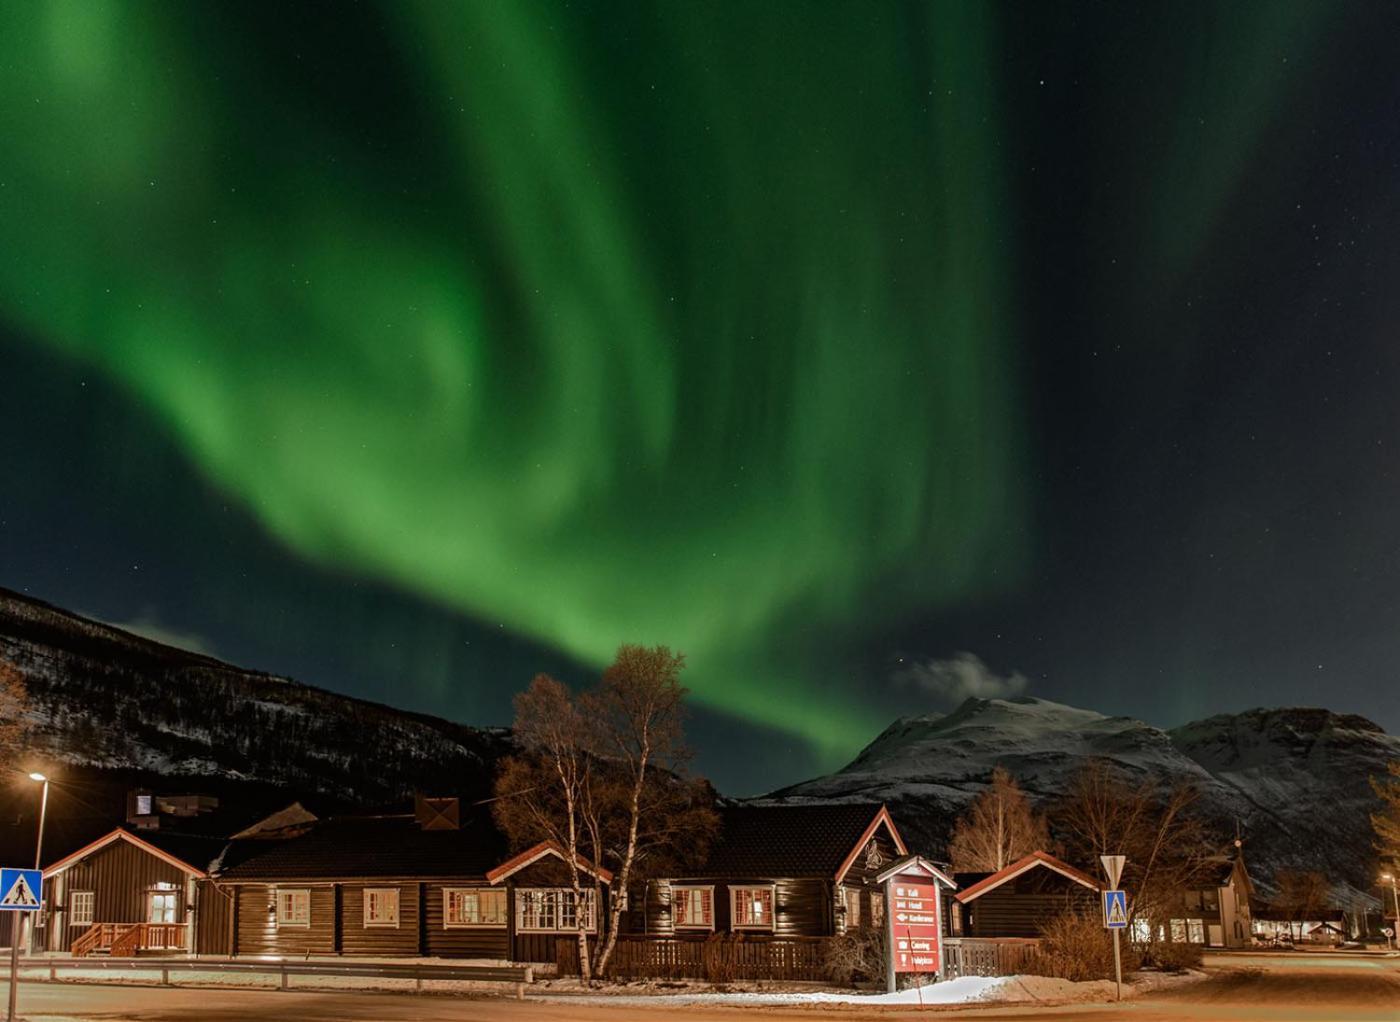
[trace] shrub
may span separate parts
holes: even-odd
[[[885,933],[883,927],[857,927],[831,939],[826,944],[824,954],[824,965],[833,983],[844,986],[853,986],[858,983],[875,981],[883,976],[885,969]]]
[[[1193,943],[1157,941],[1135,946],[1144,966],[1150,967],[1166,972],[1178,972],[1194,968],[1200,968],[1202,964],[1203,950],[1202,945]]]
[[[1077,981],[1111,979],[1114,975],[1114,957],[1111,936],[1097,914],[1071,910],[1054,917],[1043,926],[1039,953],[1028,968],[1031,973]],[[1137,965],[1136,956],[1132,954],[1130,946],[1124,945],[1123,974],[1128,975]]]
[[[705,940],[702,950],[702,965],[703,977],[707,982],[718,985],[729,985],[737,979],[738,967],[735,942],[742,939],[742,934],[732,935],[715,933]]]

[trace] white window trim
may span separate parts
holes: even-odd
[[[400,928],[401,900],[400,887],[367,887],[362,889],[362,928]],[[381,896],[391,895],[392,913],[392,919],[370,921],[370,908],[371,898],[376,895]]]
[[[743,884],[729,887],[730,903],[730,930],[737,931],[774,932],[777,907],[776,884]],[[740,924],[736,922],[738,917],[737,906],[739,892],[765,890],[769,892],[770,918],[765,924]]]
[[[443,907],[443,929],[504,929],[508,926],[509,901],[506,889],[497,887],[448,887],[442,889]],[[506,917],[499,922],[449,922],[451,898],[452,893],[476,893],[479,898],[483,895],[499,896]]]
[[[95,922],[95,891],[87,890],[74,890],[69,893],[69,925],[91,927]],[[86,921],[79,919],[76,909],[76,903],[79,895],[86,895],[88,903],[88,916]]]
[[[311,916],[311,888],[274,888],[273,892],[276,924],[276,929],[309,929]],[[304,895],[306,906],[306,918],[300,921],[283,918],[283,906],[282,895]]]
[[[674,929],[686,930],[713,931],[715,927],[714,923],[715,912],[714,885],[672,885],[672,924]],[[676,920],[675,906],[677,892],[708,891],[710,895],[710,920],[706,923],[691,922],[681,923]]]
[[[534,893],[556,893],[573,897],[574,889],[567,887],[531,887],[529,888],[516,888],[516,932],[521,933],[578,933],[578,927],[529,927],[525,925],[526,914],[524,910],[524,901],[527,895]],[[583,890],[584,902],[589,906],[590,912],[589,924],[584,932],[597,933],[597,900],[593,888]]]

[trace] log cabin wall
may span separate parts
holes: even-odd
[[[1072,908],[1087,912],[1099,912],[1098,893],[1048,870],[1038,869],[1003,884],[963,905],[963,935],[969,937],[1039,937],[1044,923]]]
[[[426,952],[430,956],[506,959],[510,956],[510,924],[499,926],[445,926],[445,889],[450,888],[485,888],[489,887],[480,877],[475,880],[432,882],[425,885],[424,936]],[[508,891],[507,912],[513,912]]]
[[[422,954],[420,923],[419,883],[385,881],[338,885],[340,894],[340,952],[346,955],[413,956]],[[365,925],[365,894],[367,890],[397,891],[398,897],[398,918],[396,924]]]
[[[653,881],[635,894],[644,900],[644,930],[632,929],[623,932],[683,938],[705,939],[712,932],[731,932],[731,887],[772,886],[774,890],[774,917],[772,930],[746,929],[742,931],[758,934],[771,933],[776,936],[828,936],[834,933],[833,881],[817,878],[754,878],[710,878],[666,879]],[[675,928],[672,906],[672,887],[713,887],[713,930],[696,928]]]
[[[309,926],[278,926],[276,912],[275,885],[245,884],[237,886],[234,954],[243,955],[333,954],[337,952],[338,924],[336,906],[338,893],[331,884],[286,883],[280,886],[289,889],[304,889],[310,892]]]
[[[875,897],[883,898],[882,885],[877,883],[875,877],[901,856],[887,827],[880,826],[866,843],[858,851],[851,865],[843,877],[840,890],[833,902],[834,917],[833,934],[843,933],[850,927],[844,890],[852,891],[858,903],[858,925],[867,926],[872,922]]]

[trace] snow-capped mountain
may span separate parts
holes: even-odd
[[[399,799],[416,788],[484,795],[490,787],[495,762],[510,746],[506,730],[474,728],[333,693],[273,675],[242,669],[203,655],[171,647],[71,613],[11,591],[0,588],[0,658],[16,665],[25,677],[30,701],[30,745],[39,758],[68,765],[196,785],[201,778],[241,782],[344,803],[375,804]]]
[[[1067,790],[1073,775],[1089,758],[1107,759],[1128,776],[1155,778],[1165,786],[1188,781],[1201,792],[1201,811],[1229,838],[1238,822],[1246,837],[1250,863],[1267,886],[1274,871],[1287,867],[1322,869],[1338,883],[1364,890],[1372,885],[1374,862],[1369,816],[1376,803],[1368,779],[1384,772],[1387,761],[1400,759],[1400,741],[1364,718],[1317,709],[1262,709],[1210,718],[1167,731],[1130,718],[1113,717],[1036,698],[969,699],[952,713],[902,718],[890,726],[841,771],[768,795],[786,801],[882,801],[891,805],[904,829],[927,850],[941,850],[956,814],[984,787],[996,765],[1006,768],[1041,806],[1048,807]]]

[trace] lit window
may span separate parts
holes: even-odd
[[[883,892],[872,892],[871,897],[871,922],[873,927],[879,927],[884,925],[885,917],[885,898]]]
[[[1172,919],[1170,922],[1170,941],[1174,943],[1186,943],[1187,935],[1186,921],[1182,919]]]
[[[91,926],[94,921],[95,892],[89,891],[73,891],[70,896],[70,907],[69,924],[75,926]]]
[[[139,794],[136,798],[137,815],[152,815],[152,796],[148,794]]]
[[[732,926],[736,929],[773,929],[773,889],[770,885],[761,887],[731,887]]]
[[[1149,921],[1143,918],[1139,917],[1133,920],[1132,925],[1132,941],[1139,943],[1150,943],[1152,939],[1151,927]]]
[[[522,889],[517,891],[517,929],[523,931],[550,932],[574,932],[578,930],[580,921],[574,892],[570,889],[551,888],[547,889]],[[583,893],[583,929],[593,932],[596,928],[594,891],[586,889]]]
[[[395,888],[368,888],[363,891],[364,914],[362,923],[366,927],[397,927],[399,923],[399,890]]]
[[[672,887],[672,898],[675,928],[713,929],[713,887]]]
[[[507,921],[507,909],[506,892],[501,889],[469,888],[450,888],[444,890],[444,927],[506,926]]]
[[[861,924],[861,892],[857,889],[845,888],[844,893],[844,902],[846,911],[845,922],[847,929],[858,928]]]
[[[1205,944],[1205,939],[1204,922],[1200,919],[1190,919],[1188,922],[1188,936],[1189,942],[1197,944]]]
[[[278,927],[310,927],[310,889],[279,889],[276,893],[276,915]]]

